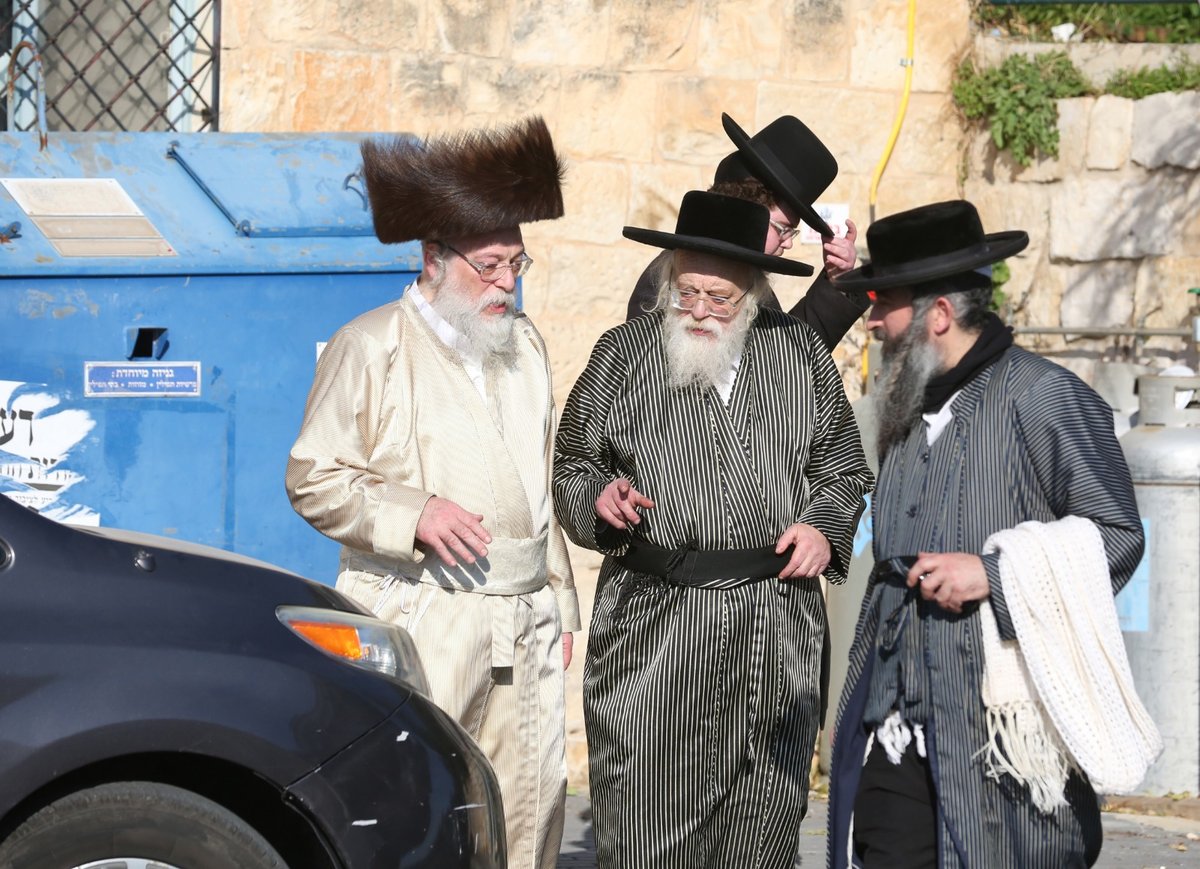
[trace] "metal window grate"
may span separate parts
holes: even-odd
[[[0,81],[7,87],[9,70],[13,78],[14,93],[0,92],[0,120],[4,129],[25,131],[38,128],[38,72],[44,81],[45,126],[52,130],[93,131],[214,131],[218,129],[220,0],[0,0]]]

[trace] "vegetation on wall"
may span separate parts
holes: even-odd
[[[992,265],[991,273],[992,289],[992,298],[990,306],[991,310],[1000,313],[1006,313],[1009,301],[1008,296],[1002,288],[1011,278],[1011,271],[1006,261],[1002,261]]]
[[[1137,99],[1154,94],[1173,91],[1200,90],[1200,65],[1185,59],[1174,66],[1166,65],[1155,68],[1143,68],[1136,70],[1121,70],[1110,79],[1105,88],[1106,93],[1131,99]]]
[[[998,67],[980,68],[969,57],[959,65],[952,88],[954,101],[967,120],[987,127],[997,150],[1009,152],[1018,165],[1027,166],[1040,154],[1050,157],[1058,156],[1057,100],[1096,93],[1063,50],[1033,56],[1011,55]],[[1200,65],[1185,58],[1174,65],[1118,71],[1100,92],[1133,99],[1164,92],[1200,89]]]
[[[1070,22],[1076,26],[1074,38],[1092,42],[1123,42],[1191,43],[1200,42],[1200,3],[1126,4],[1056,4],[1029,6],[992,5],[984,0],[977,3],[974,13],[975,21],[987,31],[999,29],[1003,35],[1035,42],[1052,41],[1051,27]]]
[[[952,89],[954,101],[967,119],[985,124],[998,150],[1008,150],[1019,165],[1027,166],[1039,152],[1053,157],[1058,155],[1057,99],[1084,95],[1090,92],[1089,85],[1064,52],[1046,52],[1030,58],[1020,55],[1010,55],[1000,66],[981,69],[969,58],[958,67]]]

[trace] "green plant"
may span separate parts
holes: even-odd
[[[1058,155],[1057,99],[1084,95],[1090,92],[1089,85],[1064,52],[1047,52],[1028,58],[1021,55],[1011,55],[999,66],[980,70],[969,57],[958,68],[952,90],[954,100],[967,119],[985,123],[998,150],[1008,150],[1019,165],[1027,166],[1039,151],[1051,157]]]
[[[1137,70],[1120,70],[1106,83],[1105,92],[1111,94],[1132,99],[1137,99],[1157,93],[1200,89],[1200,65],[1185,58],[1173,67],[1166,65],[1155,68],[1141,68]]]
[[[973,13],[976,21],[985,29],[999,29],[1010,36],[1035,41],[1051,41],[1050,27],[1067,22],[1075,23],[1079,37],[1086,41],[1188,43],[1200,42],[1200,4],[1193,3],[1083,4],[1052,4],[1033,6],[998,6],[979,1]]]
[[[1003,311],[1008,303],[1008,297],[1001,287],[1011,279],[1011,271],[1006,260],[993,264],[991,272],[992,290],[991,310],[997,312]]]

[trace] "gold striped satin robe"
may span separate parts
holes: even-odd
[[[477,740],[497,772],[504,801],[510,868],[553,869],[560,848],[565,795],[563,679],[561,632],[580,628],[577,599],[564,541],[548,503],[554,416],[550,377],[543,341],[528,319],[518,314],[513,339],[520,348],[512,369],[486,368],[486,398],[477,391],[459,355],[438,336],[407,293],[402,299],[361,315],[338,331],[322,352],[299,435],[288,462],[287,487],[295,509],[318,530],[343,544],[337,588],[410,632],[420,652],[435,700]],[[435,494],[479,515],[493,539],[486,559],[452,569],[415,545],[415,527],[427,500]]]

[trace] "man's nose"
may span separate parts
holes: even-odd
[[[872,305],[868,313],[866,323],[866,327],[869,331],[883,325],[883,318],[877,312],[877,306]]]
[[[793,238],[789,237],[790,238],[781,238],[780,243],[780,250],[790,250],[793,246],[794,242]]]
[[[493,283],[494,285],[505,292],[511,293],[515,290],[517,279],[512,268],[505,268],[499,272],[499,275]]]
[[[695,320],[702,321],[711,316],[711,312],[707,300],[701,297],[693,303],[690,313]]]

